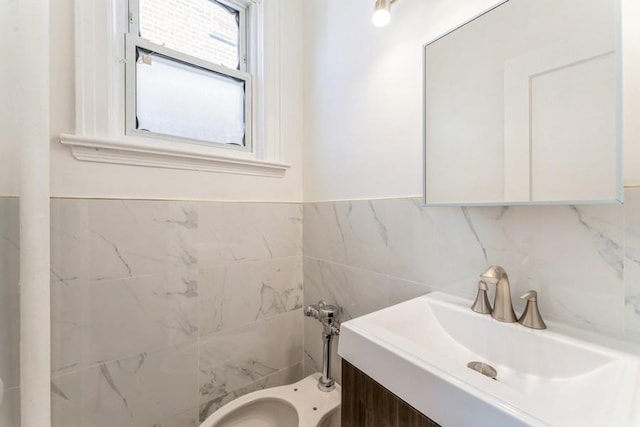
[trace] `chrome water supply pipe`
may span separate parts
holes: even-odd
[[[323,344],[323,363],[322,374],[318,381],[318,388],[322,391],[328,392],[334,389],[335,385],[335,381],[332,377],[331,372],[331,364],[332,342],[333,337],[339,334],[339,324],[337,317],[339,309],[336,306],[327,304],[321,300],[317,304],[305,306],[304,313],[305,316],[314,318],[321,322],[323,326],[322,334]]]

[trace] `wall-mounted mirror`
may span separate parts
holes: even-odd
[[[425,201],[427,205],[523,204],[616,202],[622,201],[620,73],[618,22],[619,9],[617,0],[507,0],[496,7],[430,43],[424,49],[425,92]]]

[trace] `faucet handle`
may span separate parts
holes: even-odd
[[[528,300],[524,311],[518,322],[524,326],[535,329],[546,329],[546,325],[542,318],[541,314],[540,314],[537,302],[537,293],[535,290],[531,290],[520,296],[521,299]]]
[[[520,296],[520,300],[521,299],[529,301],[537,302],[537,291],[533,290],[530,290]]]
[[[481,280],[478,284],[478,290],[477,295],[475,301],[471,307],[473,311],[483,314],[491,314],[492,310],[487,294],[488,286],[486,282]]]

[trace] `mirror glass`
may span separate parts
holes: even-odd
[[[509,0],[426,45],[424,53],[425,85],[425,199],[427,205],[524,204],[617,202],[622,200],[621,165],[618,27],[618,8],[616,0]]]

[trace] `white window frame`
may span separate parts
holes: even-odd
[[[153,137],[166,140],[209,145],[213,144],[227,149],[247,151],[252,151],[252,136],[253,132],[252,121],[252,77],[249,71],[246,45],[248,37],[249,27],[247,23],[247,16],[250,12],[251,3],[243,0],[213,0],[237,10],[239,14],[238,46],[239,70],[231,69],[154,43],[138,35],[139,27],[139,0],[129,0],[129,19],[128,32],[125,37],[126,41],[126,63],[125,70],[126,134],[147,137]],[[210,142],[146,131],[138,130],[136,124],[137,113],[136,106],[136,54],[137,48],[148,50],[173,60],[214,72],[223,76],[230,77],[244,82],[245,102],[244,114],[245,128],[243,146],[216,142]]]
[[[134,61],[127,59],[125,37],[129,28],[129,0],[75,0],[76,104],[76,133],[60,135],[60,143],[70,147],[75,158],[83,161],[242,174],[263,176],[282,177],[290,166],[282,162],[279,71],[280,57],[280,0],[233,0],[247,8],[248,39],[246,43],[247,72],[251,74],[251,125],[245,132],[251,139],[251,149],[232,149],[224,144],[195,144],[174,137],[144,136],[126,132],[126,66]]]

